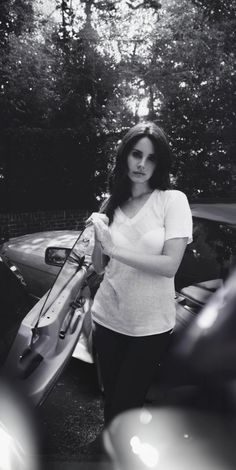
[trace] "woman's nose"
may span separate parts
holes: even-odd
[[[138,162],[138,167],[140,168],[144,168],[145,164],[145,160],[143,159]]]

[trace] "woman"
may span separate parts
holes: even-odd
[[[156,124],[148,122],[139,124],[130,129],[123,139],[118,149],[116,165],[114,172],[114,183],[111,195],[103,213],[93,213],[90,219],[95,228],[95,245],[93,255],[93,264],[98,273],[104,272],[104,277],[95,296],[92,311],[94,326],[94,344],[97,352],[104,388],[104,413],[106,425],[117,414],[130,408],[142,406],[147,392],[161,360],[167,348],[175,322],[174,285],[174,277],[182,259],[187,243],[191,243],[192,231],[192,217],[185,193],[175,190],[169,190],[170,150],[165,134]]]

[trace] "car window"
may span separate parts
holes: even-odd
[[[193,217],[193,242],[187,248],[182,262],[176,276],[176,286],[177,290],[185,286],[195,283],[219,278],[223,279],[227,276],[230,266],[236,254],[236,227],[232,225],[215,221]]]

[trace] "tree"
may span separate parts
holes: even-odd
[[[157,25],[149,65],[142,74],[146,89],[150,99],[152,118],[160,122],[168,132],[171,139],[174,157],[174,180],[177,186],[182,188],[188,193],[190,197],[229,194],[233,189],[234,182],[232,176],[233,163],[232,159],[235,148],[233,142],[233,129],[235,118],[235,87],[233,65],[233,56],[226,46],[228,39],[228,31],[219,24],[211,24],[200,9],[192,6],[190,2],[182,1],[171,3]],[[227,21],[230,30],[235,30],[235,20]]]
[[[223,194],[233,189],[232,170],[235,151],[233,124],[235,120],[235,90],[233,65],[235,34],[235,0],[230,2],[195,0],[164,0],[161,8],[160,1],[124,0],[55,0],[53,4],[60,19],[52,15],[36,17],[32,12],[26,16],[26,8],[31,8],[34,1],[12,0],[8,2],[4,0],[1,12],[2,26],[0,33],[0,46],[3,52],[0,59],[1,76],[0,101],[0,115],[2,127],[19,129],[19,138],[28,156],[36,159],[35,168],[45,167],[45,161],[33,144],[35,134],[38,144],[43,137],[36,129],[44,129],[48,144],[42,147],[46,158],[59,168],[62,176],[55,183],[58,193],[61,186],[70,196],[77,193],[79,162],[85,164],[86,181],[91,191],[98,196],[106,191],[107,170],[112,168],[115,147],[118,140],[129,127],[140,119],[140,102],[149,100],[149,115],[145,116],[159,123],[168,131],[174,155],[173,182],[191,197]],[[66,148],[62,143],[60,132],[72,157],[65,159]],[[22,138],[22,126],[30,139]],[[3,146],[7,155],[6,139]],[[58,150],[54,155],[53,148]]]
[[[230,0],[227,2],[224,0],[192,0],[193,4],[202,9],[204,17],[208,19],[212,22],[220,22],[235,19],[236,9],[236,4],[235,0]]]
[[[4,48],[7,46],[10,35],[13,34],[19,37],[23,32],[31,32],[34,27],[34,21],[33,0],[2,0],[1,4],[0,15],[0,48]]]

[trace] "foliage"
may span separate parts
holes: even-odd
[[[174,158],[174,180],[176,185],[186,191],[191,198],[200,196],[223,196],[230,193],[234,187],[234,181],[232,173],[235,151],[233,140],[235,117],[235,92],[233,44],[229,46],[229,35],[233,36],[235,29],[235,20],[227,21],[227,28],[221,24],[210,24],[201,10],[193,7],[189,1],[172,2],[165,15],[158,24],[152,49],[149,66],[143,73],[143,78],[150,97],[150,105],[151,117],[159,121],[168,132],[172,142]]]
[[[23,33],[18,39],[14,34],[10,37],[8,43],[10,51],[6,57],[0,58],[0,67],[2,70],[2,75],[0,97],[0,120],[2,128],[23,126],[32,127],[43,127],[47,126],[58,105],[58,94],[54,85],[55,79],[55,60],[50,43],[46,44],[38,40],[36,34]]]
[[[200,7],[203,11],[204,17],[209,19],[210,21],[217,22],[221,22],[225,20],[235,19],[236,9],[236,4],[235,0],[230,0],[226,2],[225,0],[192,0],[194,4]]]
[[[170,137],[174,157],[173,170],[173,183],[192,198],[224,195],[233,192],[235,161],[234,123],[235,119],[235,87],[234,50],[236,25],[235,14],[235,0],[228,2],[221,0],[146,0],[108,0],[53,0],[50,4],[50,12],[36,10],[36,4],[44,0],[2,0],[0,14],[0,120],[2,128],[0,170],[0,190],[2,195],[16,195],[11,207],[28,205],[46,207],[49,203],[66,207],[74,203],[95,206],[95,196],[99,198],[107,189],[107,175],[112,169],[114,153],[117,142],[128,128],[140,119],[149,118],[162,125]],[[143,101],[148,104],[149,112],[139,110]]]
[[[33,30],[34,26],[33,0],[1,0],[0,17],[0,48],[4,49],[3,48],[7,46],[9,37],[12,33],[18,37],[24,32],[29,32]]]

